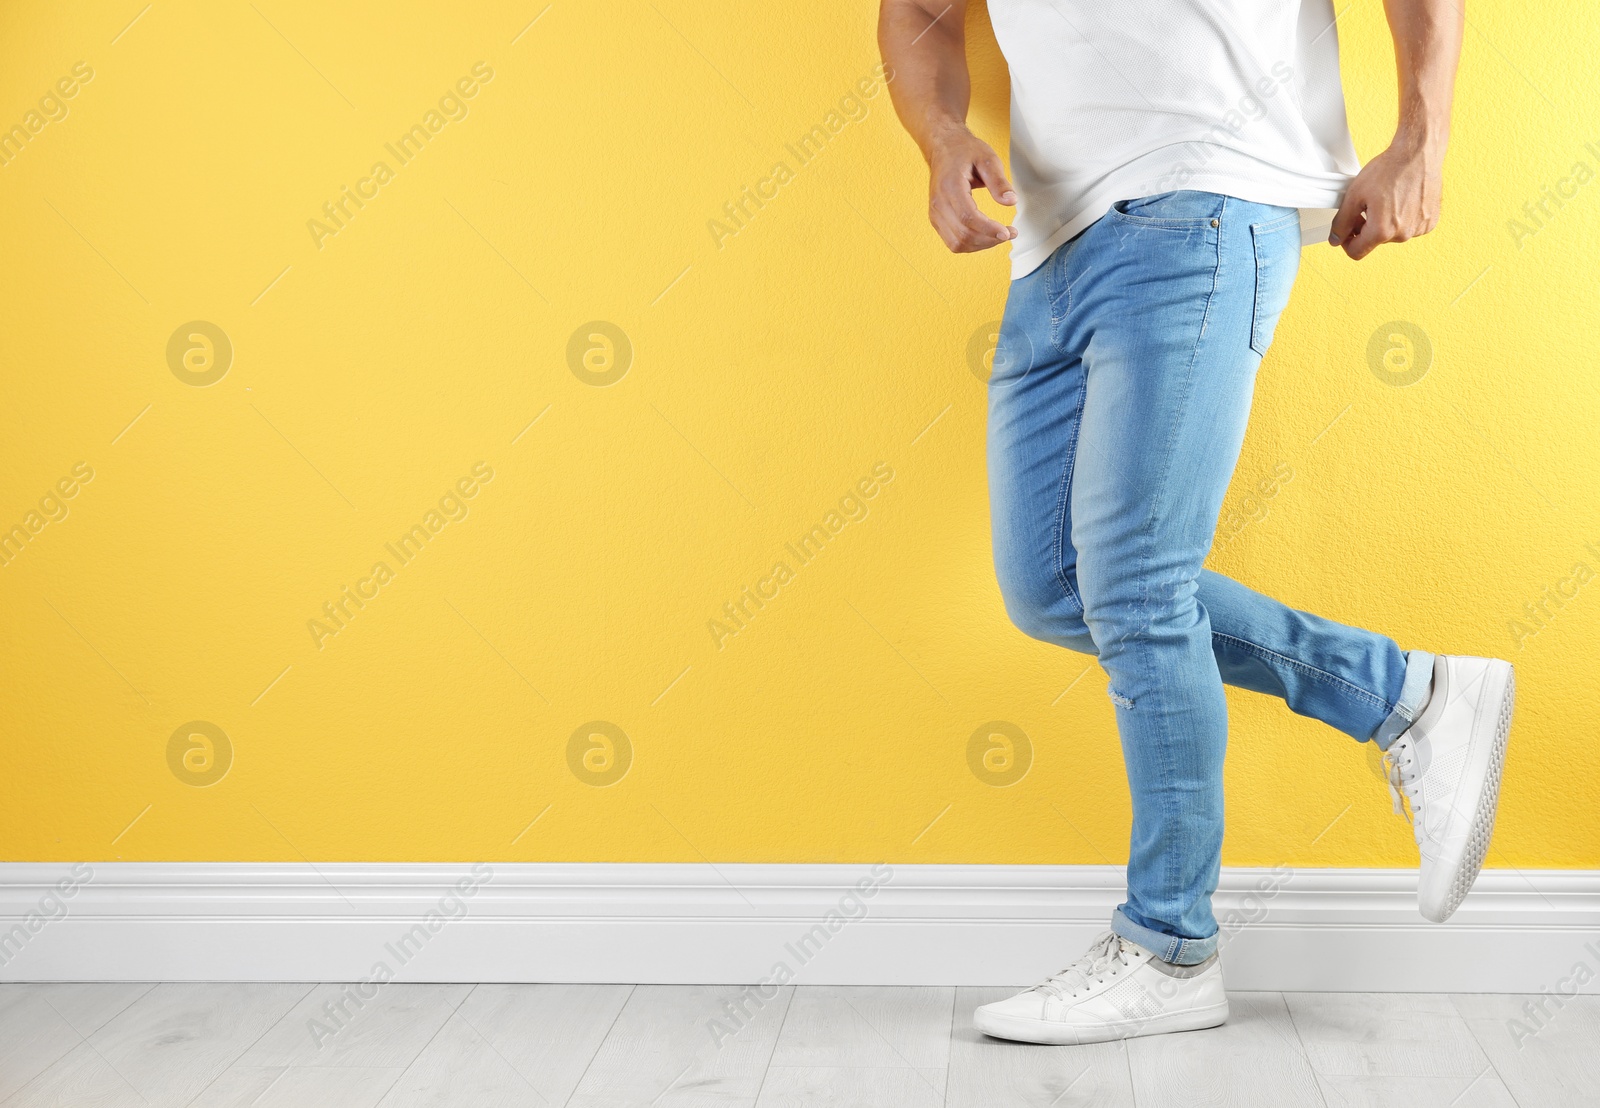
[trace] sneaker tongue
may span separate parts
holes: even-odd
[[[1433,675],[1428,701],[1410,729],[1418,735],[1425,735],[1436,723],[1445,710],[1450,694],[1447,663],[1442,655],[1435,655]]]
[[[1106,960],[1120,953],[1122,940],[1115,932],[1107,931],[1090,948],[1084,957],[1091,960],[1096,964]]]
[[[1154,958],[1158,958],[1152,949],[1147,948],[1124,937],[1119,936],[1119,947],[1122,952],[1138,951],[1143,952],[1147,957]]]

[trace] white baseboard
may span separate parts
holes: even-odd
[[[454,864],[0,863],[0,981],[240,980],[341,981],[370,978],[381,961],[398,981],[741,983],[769,980],[781,961],[796,982],[818,984],[1021,984],[1034,982],[1077,956],[1124,896],[1123,870],[1107,866],[574,864]],[[1590,967],[1588,991],[1600,991],[1600,871],[1488,870],[1449,924],[1430,925],[1417,913],[1413,870],[1225,868],[1215,900],[1229,988],[1250,990],[1537,992],[1567,979],[1579,961]],[[853,885],[879,881],[870,898],[847,899]],[[452,884],[465,880],[474,894],[451,901]],[[55,886],[72,895],[48,899]]]

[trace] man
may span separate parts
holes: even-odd
[[[930,221],[952,252],[1011,244],[1012,279],[989,386],[988,460],[996,570],[1009,615],[1026,634],[1096,656],[1108,676],[1134,805],[1126,899],[1086,956],[1030,991],[977,1009],[975,1027],[992,1036],[1031,1042],[1079,1043],[1219,1025],[1228,1016],[1210,899],[1217,885],[1223,829],[1224,683],[1282,697],[1292,709],[1382,748],[1396,810],[1411,819],[1420,855],[1421,914],[1440,922],[1454,911],[1479,873],[1492,831],[1514,690],[1509,662],[1401,650],[1390,638],[1299,612],[1202,567],[1246,428],[1255,374],[1289,294],[1307,231],[1360,260],[1378,246],[1426,233],[1436,225],[1463,16],[1456,0],[1385,0],[1400,71],[1398,127],[1390,147],[1360,167],[1347,129],[1331,0],[989,0],[990,16],[1010,69],[1012,186],[997,154],[968,130],[963,0],[882,0],[879,35],[896,110],[930,164]],[[1014,228],[982,215],[971,194],[979,186],[1018,212]]]

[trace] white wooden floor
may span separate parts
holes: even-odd
[[[319,1046],[307,1024],[342,996],[337,984],[17,984],[0,986],[0,1106],[24,1106],[257,1106],[261,1108],[547,1105],[683,1108],[700,1105],[901,1108],[932,1106],[1286,1106],[1397,1105],[1406,1108],[1550,1108],[1600,1105],[1600,996],[1572,998],[1520,1044],[1509,1025],[1532,998],[1506,995],[1236,993],[1224,1028],[1087,1047],[1032,1047],[987,1040],[969,1029],[971,1010],[1011,989],[797,987],[780,990],[719,1045],[709,1027],[739,990],[720,987],[573,985],[385,985]]]

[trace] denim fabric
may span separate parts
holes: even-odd
[[[1293,711],[1325,722],[1354,738],[1386,747],[1411,721],[1428,688],[1433,656],[1423,651],[1404,652],[1389,638],[1298,611],[1203,567],[1246,428],[1256,372],[1295,279],[1301,246],[1298,212],[1192,190],[1124,201],[1011,286],[989,385],[988,460],[996,570],[1009,617],[1030,636],[1097,657],[1108,679],[1133,801],[1127,899],[1113,916],[1113,929],[1171,962],[1198,963],[1215,950],[1218,928],[1210,907],[1219,872],[1224,820],[1223,766],[1227,735],[1224,683],[1281,697]]]

